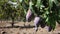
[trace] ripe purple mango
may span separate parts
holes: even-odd
[[[29,8],[26,15],[26,20],[27,22],[30,18],[32,14],[31,10]]]
[[[38,29],[38,24],[40,20],[40,17],[35,17],[34,22],[35,27],[35,31],[39,30]]]
[[[40,17],[35,17],[34,21],[34,25],[37,25],[40,19]]]
[[[49,26],[48,31],[50,32],[52,30],[52,26]]]

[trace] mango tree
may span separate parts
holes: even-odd
[[[30,6],[28,7],[29,10],[29,7],[30,7],[31,10],[32,10],[32,13],[34,13],[34,15],[38,15],[44,19],[43,21],[44,21],[44,23],[46,23],[46,25],[48,25],[49,26],[49,31],[51,31],[52,28],[54,30],[55,29],[56,23],[58,20],[60,20],[60,16],[59,15],[60,15],[60,8],[59,7],[60,7],[60,1],[59,0],[20,0],[20,1],[23,1],[21,2],[23,4],[23,7],[25,11],[25,9],[27,9],[26,6]],[[29,2],[31,2],[31,5],[29,5]],[[24,4],[23,3],[24,3]],[[27,11],[28,11],[28,10]],[[31,17],[32,17],[32,16]]]

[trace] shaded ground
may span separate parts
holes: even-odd
[[[33,22],[30,22],[30,26],[31,25],[29,28],[28,23],[25,23],[26,26],[24,26],[24,22],[16,22],[14,25],[16,26],[12,27],[11,26],[10,22],[6,23],[7,22],[3,22],[1,23],[0,24],[0,34],[5,34],[3,33],[8,34],[60,34],[60,26],[57,22],[56,27],[54,31],[53,30],[50,32],[48,32],[48,26],[46,26],[43,28],[39,27],[37,32],[35,32],[34,27],[34,26]],[[9,27],[8,28],[8,26],[9,26]]]

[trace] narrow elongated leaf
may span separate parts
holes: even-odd
[[[39,8],[41,4],[41,0],[37,0],[37,2],[36,6]]]
[[[54,0],[54,2],[57,6],[58,2],[57,0]]]
[[[31,0],[29,3],[29,8],[32,9],[32,6],[33,4]]]
[[[51,9],[53,5],[53,1],[55,0],[49,0],[49,7],[51,11]]]

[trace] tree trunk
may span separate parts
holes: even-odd
[[[12,27],[14,27],[14,18],[12,18]]]

